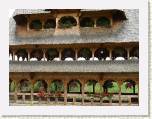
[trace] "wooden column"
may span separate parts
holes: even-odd
[[[46,49],[41,50],[43,51],[43,58],[45,62],[46,60]]]
[[[50,96],[49,98],[50,93],[50,89],[51,81],[49,80],[47,80],[47,86],[48,84],[47,89],[47,102],[50,103]]]
[[[33,93],[34,95],[34,81],[31,81],[31,106],[33,103],[34,99],[33,95],[34,97]]]
[[[112,61],[112,49],[109,49],[109,56]]]
[[[17,52],[13,50],[12,53],[12,61],[15,61],[15,52]]]
[[[22,100],[24,104],[25,102],[25,93],[22,94]]]
[[[78,49],[75,49],[75,59],[77,62],[78,56]]]
[[[113,24],[113,19],[112,18],[108,18],[110,19],[110,25],[112,28]]]
[[[100,95],[100,103],[102,106],[103,101],[102,96],[102,92],[103,94],[102,90],[104,82],[101,78],[102,81],[100,81],[100,92],[101,90]]]
[[[122,103],[121,96],[121,89],[122,81],[118,81],[119,91],[119,105],[123,104]],[[119,79],[118,78],[118,80],[119,80]]]
[[[130,55],[130,49],[128,47],[127,52],[127,58],[129,61]]]
[[[56,29],[60,28],[59,27],[58,23],[59,19],[60,18],[56,17]]]
[[[31,56],[30,58],[31,50],[28,49],[27,52],[28,52],[28,56],[27,61],[30,61]]]
[[[42,20],[42,30],[44,30],[44,24],[45,24],[44,20]]]
[[[27,25],[27,31],[31,30],[30,29],[30,22],[28,20]]]
[[[17,93],[18,91],[18,81],[16,81],[16,78],[14,82],[15,82],[15,95],[14,93],[15,103],[16,103],[18,99]]]
[[[94,61],[94,57],[95,49],[92,49],[92,58]]]
[[[82,105],[84,105],[84,92],[85,94],[84,89],[85,83],[83,79],[82,84],[81,90],[82,92]]]
[[[77,26],[79,29],[80,25],[79,20],[79,16],[75,17],[75,18],[77,22]]]
[[[59,58],[61,62],[62,59],[62,49],[59,49]]]
[[[67,103],[67,79],[65,79],[64,84],[64,105],[68,104]]]
[[[138,106],[139,104],[139,78],[136,79],[136,84],[138,87]]]
[[[96,21],[98,19],[94,19],[94,28],[98,27],[97,26]]]

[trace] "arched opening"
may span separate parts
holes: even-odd
[[[15,92],[15,90],[16,86],[14,81],[10,79],[9,82],[9,92]]]
[[[119,87],[117,83],[118,82],[116,82],[112,80],[108,80],[106,81],[105,81],[103,85],[103,89],[104,93],[113,93],[111,94],[115,93],[118,93],[119,91]]]
[[[112,59],[119,60],[123,60],[127,59],[127,52],[124,48],[118,47],[114,48],[114,50],[112,52]]]
[[[30,24],[30,29],[33,29],[38,30],[42,29],[42,24],[40,20],[33,20]]]
[[[81,85],[80,81],[76,80],[72,80],[68,83],[67,87],[68,85],[68,91],[66,92],[71,93],[81,93],[81,89],[82,85]]]
[[[85,93],[90,94],[100,94],[102,90],[102,89],[99,83],[95,80],[88,80],[86,83],[84,88],[85,92]]]
[[[60,102],[61,104],[64,100],[64,98],[62,94],[64,93],[64,85],[62,81],[63,80],[53,80],[50,85],[49,87],[50,95],[50,99],[49,97],[50,101],[55,101],[56,103]]]
[[[74,50],[70,48],[67,48],[63,50],[62,53],[62,60],[71,61],[75,59],[75,51]]]
[[[41,49],[34,49],[31,53],[31,57],[30,61],[40,61],[43,57],[43,53]]]
[[[81,58],[85,58],[83,59],[88,60],[92,57],[92,53],[90,49],[88,48],[83,48],[79,50],[78,55],[78,60]]]
[[[105,59],[109,57],[109,51],[105,48],[100,48],[95,51],[95,55],[94,56],[98,58],[100,60],[107,60]]]
[[[124,94],[137,94],[138,92],[138,86],[135,81],[131,80],[125,80],[121,86],[121,92]]]
[[[122,95],[128,95],[128,98],[124,100],[122,100],[123,103],[127,103],[125,102],[133,104],[138,104],[139,100],[138,93],[139,88],[138,90],[138,84],[136,84],[136,82],[132,80],[128,79],[129,80],[125,80],[121,86],[121,91]]]
[[[37,93],[41,91],[47,92],[47,86],[48,88],[46,81],[44,80],[37,80],[34,85],[34,92]]]
[[[58,58],[59,56],[59,51],[58,53],[57,49],[53,48],[51,48],[47,50],[46,55],[48,61],[51,60],[55,59],[53,58]]]
[[[14,101],[15,99],[15,95],[14,97],[16,87],[16,83],[11,79],[9,79],[9,99],[10,101]]]
[[[83,18],[80,20],[80,26],[83,27],[94,27],[94,22],[91,18],[87,17]]]
[[[20,61],[27,61],[28,55],[27,51],[24,49],[21,49],[17,50],[17,51],[15,55],[17,55],[17,60]]]
[[[56,23],[54,19],[49,19],[45,22],[44,27],[46,29],[55,28],[56,27]]]
[[[114,19],[112,20],[117,22],[118,21],[128,20],[127,19],[124,11],[118,10],[113,10],[113,14],[111,15],[113,15],[112,19]]]
[[[63,94],[64,90],[64,86],[62,81],[60,80],[55,80],[51,82],[50,88],[50,92],[53,93],[58,93],[56,92],[61,93],[62,92]]]
[[[130,59],[139,59],[139,47],[135,47],[131,49],[130,54]]]
[[[97,21],[96,23],[98,27],[109,27],[110,25],[110,20],[108,18],[104,17],[100,17]]]
[[[62,28],[70,28],[77,25],[77,22],[74,17],[70,16],[66,16],[62,17],[59,21],[59,27]]]
[[[14,16],[14,18],[16,22],[17,25],[22,26],[26,26],[27,24],[27,19],[25,15],[18,15]]]
[[[30,93],[31,91],[31,86],[30,81],[26,80],[28,79],[24,79],[20,81],[19,84],[18,88],[19,92],[26,93]]]

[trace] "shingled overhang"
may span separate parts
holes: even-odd
[[[15,45],[34,44],[65,44],[84,43],[99,43],[124,42],[139,42],[139,20],[138,15],[139,17],[139,11],[135,9],[134,10],[130,10],[124,9],[126,10],[123,10],[127,18],[128,19],[123,22],[122,23],[120,28],[115,30],[106,29],[101,32],[95,32],[96,29],[90,28],[80,28],[80,32],[76,33],[71,33],[70,30],[64,30],[64,34],[62,35],[45,35],[48,34],[48,31],[41,34],[40,36],[26,37],[25,38],[16,36],[15,32],[16,26],[14,18],[10,19],[9,44],[11,45]],[[51,11],[44,11],[42,10],[33,12],[31,11],[30,10],[25,12],[26,11],[22,10],[26,13],[31,14],[36,13],[36,14],[45,12],[47,13]],[[18,14],[20,13],[15,13]]]
[[[24,62],[10,61],[9,64],[10,64],[9,71],[12,72],[97,72],[102,72],[104,73],[109,72],[113,73],[128,72],[133,72],[138,73],[139,71],[139,61],[137,60],[127,60],[123,61],[64,61],[56,62],[58,61],[51,62],[37,61],[31,62],[33,61],[28,62]]]

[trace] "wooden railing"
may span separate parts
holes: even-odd
[[[69,105],[94,105],[98,106],[104,105],[102,106],[112,105],[110,106],[119,105],[138,105],[138,95],[121,95],[121,100],[119,100],[119,95],[117,94],[112,94],[114,95],[110,98],[105,96],[106,97],[98,96],[89,96],[86,94],[84,94],[84,103],[82,103],[82,94],[67,94],[67,100],[66,104]],[[33,93],[33,95],[30,94],[32,93],[20,93],[14,94],[16,93],[11,93],[9,94],[10,98],[10,104],[37,104],[58,105],[63,105],[65,104],[64,100],[65,98],[64,94],[62,94],[58,97],[59,96],[52,96],[54,95],[47,96],[47,92],[45,97],[40,97],[39,98],[38,93]]]

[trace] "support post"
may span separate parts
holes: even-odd
[[[28,20],[27,25],[27,31],[31,30],[30,29],[30,22]]]
[[[138,106],[139,104],[139,79],[137,79],[136,84],[138,88],[138,94],[137,92],[138,96]]]
[[[49,86],[50,88],[51,81],[48,80],[47,83],[48,87],[47,85],[47,98],[46,96],[48,104],[50,103],[50,91]]]
[[[15,51],[12,51],[12,61],[15,61]]]
[[[32,80],[31,85],[31,106],[33,103],[34,97],[33,96],[34,90],[33,92],[34,86],[34,82]]]
[[[94,28],[98,27],[97,26],[96,21],[98,19],[94,19]]]
[[[28,61],[30,61],[30,56],[31,50],[27,50],[28,54],[27,62]]]
[[[24,94],[23,92],[22,97],[23,105],[25,102],[25,92]]]
[[[120,81],[118,82],[119,90],[119,105],[123,104],[122,103],[121,96],[121,89],[122,81]]]
[[[15,92],[14,96],[15,102],[16,103],[18,99],[17,93],[18,89],[18,81],[15,81]]]
[[[46,52],[46,49],[41,50],[43,51],[43,58],[45,62],[46,60],[46,54],[45,56]]]
[[[67,82],[65,78],[64,85],[64,105],[68,104],[67,103]]]
[[[102,93],[103,83],[105,82],[101,81],[100,84],[100,92],[101,90],[100,95],[100,103],[102,106],[103,100]]]
[[[82,105],[84,105],[84,81],[82,81],[82,90],[81,88],[82,92]]]
[[[130,49],[128,47],[127,52],[127,58],[129,61],[130,55]]]
[[[77,62],[78,56],[78,49],[75,49],[75,59]]]
[[[109,49],[109,56],[112,61],[112,49]]]
[[[61,62],[62,58],[62,49],[59,49],[59,59]]]
[[[44,30],[44,24],[45,24],[44,20],[42,20],[42,30]]]
[[[92,58],[94,61],[94,57],[95,49],[92,49]]]
[[[79,20],[79,16],[75,17],[75,18],[77,22],[77,26],[79,29],[80,25]]]
[[[57,16],[56,19],[56,28],[57,30],[59,26],[58,25],[59,18]]]

